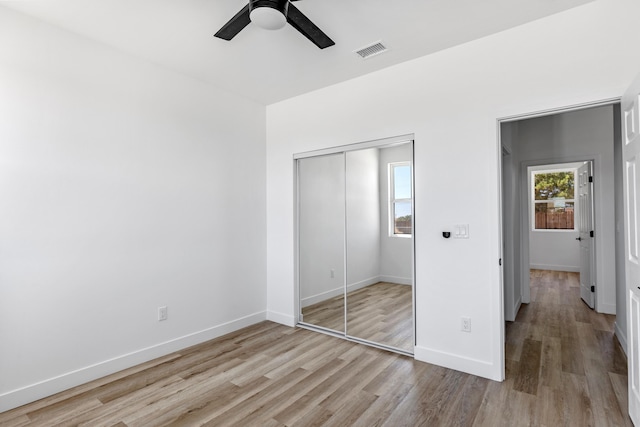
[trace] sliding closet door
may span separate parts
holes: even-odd
[[[346,152],[346,205],[347,325],[346,334],[350,337],[410,353],[414,351],[413,302],[413,288],[412,173],[413,147],[411,142],[406,143]]]
[[[375,141],[336,148],[322,153],[297,154],[298,263],[299,323],[304,326],[332,332],[350,339],[412,355],[414,347],[413,273],[414,269],[413,212],[413,140],[397,138]]]
[[[345,277],[345,166],[344,153],[334,154],[300,159],[297,161],[298,187],[299,288],[301,315],[301,321],[322,328],[345,333],[345,312],[344,299]]]

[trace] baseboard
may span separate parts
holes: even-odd
[[[574,272],[580,272],[580,267],[578,266],[551,265],[541,264],[530,264],[530,269],[545,270],[555,271]]]
[[[383,276],[379,276],[379,281],[397,284],[410,285],[412,284],[412,279],[403,277],[391,276],[381,275]]]
[[[605,303],[597,304],[596,302],[596,311],[599,313],[615,315],[616,313],[616,306],[613,304],[603,304]]]
[[[301,299],[301,304],[302,308],[321,302],[328,300],[328,299],[343,295],[343,287],[339,287],[325,292]],[[384,281],[392,281],[387,279],[392,276],[375,276],[364,280],[347,285],[348,292],[354,291],[379,282]]]
[[[414,347],[414,358],[420,361],[467,373],[496,381],[502,381],[502,375],[497,368],[491,363],[479,360],[439,351],[419,346]]]
[[[332,289],[318,294],[301,299],[301,307],[303,308],[338,296],[343,295],[344,291],[343,285],[342,287]]]
[[[297,322],[296,321],[295,317],[287,314],[271,311],[266,312],[266,319],[270,321],[291,327],[295,326]]]
[[[504,321],[505,320],[508,322],[515,322],[517,317],[518,317],[518,310],[520,310],[520,306],[522,305],[522,301],[523,300],[519,299],[513,305],[513,319],[509,318],[505,315]]]
[[[519,298],[514,305],[514,322],[517,317],[519,311],[522,305],[522,300],[523,299]]]
[[[267,319],[267,313],[259,312],[203,330],[126,354],[85,367],[14,390],[0,394],[0,412],[3,412],[100,378],[154,359],[209,340],[214,339],[226,334],[263,321]]]
[[[347,289],[349,293],[350,292],[372,285],[381,281],[383,281],[380,276],[376,276],[358,282],[347,285]]]
[[[618,321],[616,320],[614,324],[615,328],[615,335],[617,338],[625,354],[628,355],[627,352],[627,338],[626,336],[619,327]]]

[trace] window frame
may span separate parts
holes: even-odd
[[[529,174],[530,180],[529,198],[530,204],[530,210],[529,208],[530,217],[531,231],[536,232],[577,232],[577,225],[576,220],[579,218],[578,213],[578,203],[576,203],[577,179],[578,167],[561,167],[563,168],[538,170],[530,170]],[[564,202],[573,202],[573,228],[536,228],[536,205],[539,204],[548,203],[553,201],[553,199],[543,200],[535,200],[535,181],[536,175],[539,175],[553,173],[560,173],[563,172],[568,172],[573,173],[574,181],[574,199],[565,199]]]
[[[399,162],[390,162],[387,169],[388,179],[388,231],[389,237],[408,238],[412,238],[413,234],[413,228],[414,224],[413,217],[413,169],[411,161],[403,161]],[[409,202],[411,207],[410,211],[411,215],[411,233],[395,233],[395,205],[399,202]],[[409,167],[410,175],[411,198],[395,198],[395,175],[394,171],[396,167]]]

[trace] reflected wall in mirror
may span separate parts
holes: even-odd
[[[299,289],[301,313],[301,321],[320,327],[341,332],[345,332],[344,284],[345,272],[344,268],[345,202],[345,180],[344,153],[298,159],[298,187]]]
[[[391,144],[375,144],[359,149],[350,146],[334,154],[297,158],[298,188],[298,272],[300,315],[299,319],[304,325],[328,329],[350,338],[407,353],[414,353],[413,274],[413,190],[412,185],[413,141]]]
[[[399,145],[346,152],[346,213],[347,335],[356,338],[413,353],[414,342],[413,333],[413,295],[412,170],[413,148],[411,142]]]

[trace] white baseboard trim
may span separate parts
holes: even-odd
[[[518,299],[511,308],[511,313],[507,313],[507,310],[505,310],[505,321],[514,322],[517,317],[518,312],[521,306],[521,299]]]
[[[523,299],[519,298],[514,305],[514,317],[515,315],[514,322],[516,317],[517,318],[518,313],[522,305],[522,300]]]
[[[615,315],[616,313],[616,308],[615,304],[606,304],[602,303],[600,304],[596,304],[596,310],[599,314],[600,313]]]
[[[14,390],[0,394],[0,412],[3,412],[100,378],[191,346],[196,345],[260,322],[267,319],[267,312],[259,312],[247,316],[161,343],[88,366]]]
[[[383,282],[387,282],[396,284],[411,285],[412,283],[412,279],[403,277],[391,276],[381,275],[383,276],[379,276],[379,281]]]
[[[341,287],[332,289],[318,294],[301,299],[301,305],[303,308],[344,294],[344,289],[341,285]]]
[[[347,285],[348,292],[351,292],[372,285],[381,281],[382,281],[380,277],[379,276],[375,276],[358,282]]]
[[[343,295],[343,287],[339,287],[311,296],[301,299],[301,305],[303,308],[321,302],[325,301],[328,299]],[[354,291],[379,282],[384,281],[390,281],[391,276],[374,276],[376,277],[371,277],[364,280],[347,285],[348,292]],[[406,284],[410,284],[410,281]]]
[[[615,332],[614,332],[617,338],[620,343],[625,355],[629,355],[627,353],[627,338],[626,336],[619,327],[618,321],[616,320],[614,324],[615,328]]]
[[[580,267],[578,266],[551,265],[543,264],[530,264],[530,269],[545,270],[555,271],[574,272],[580,272]]]
[[[273,322],[281,324],[286,326],[293,327],[297,324],[296,320],[294,316],[282,313],[271,311],[266,312],[266,319]]]
[[[439,351],[419,346],[414,347],[414,358],[420,361],[467,373],[497,381],[502,381],[502,373],[498,372],[499,368],[488,362]]]

